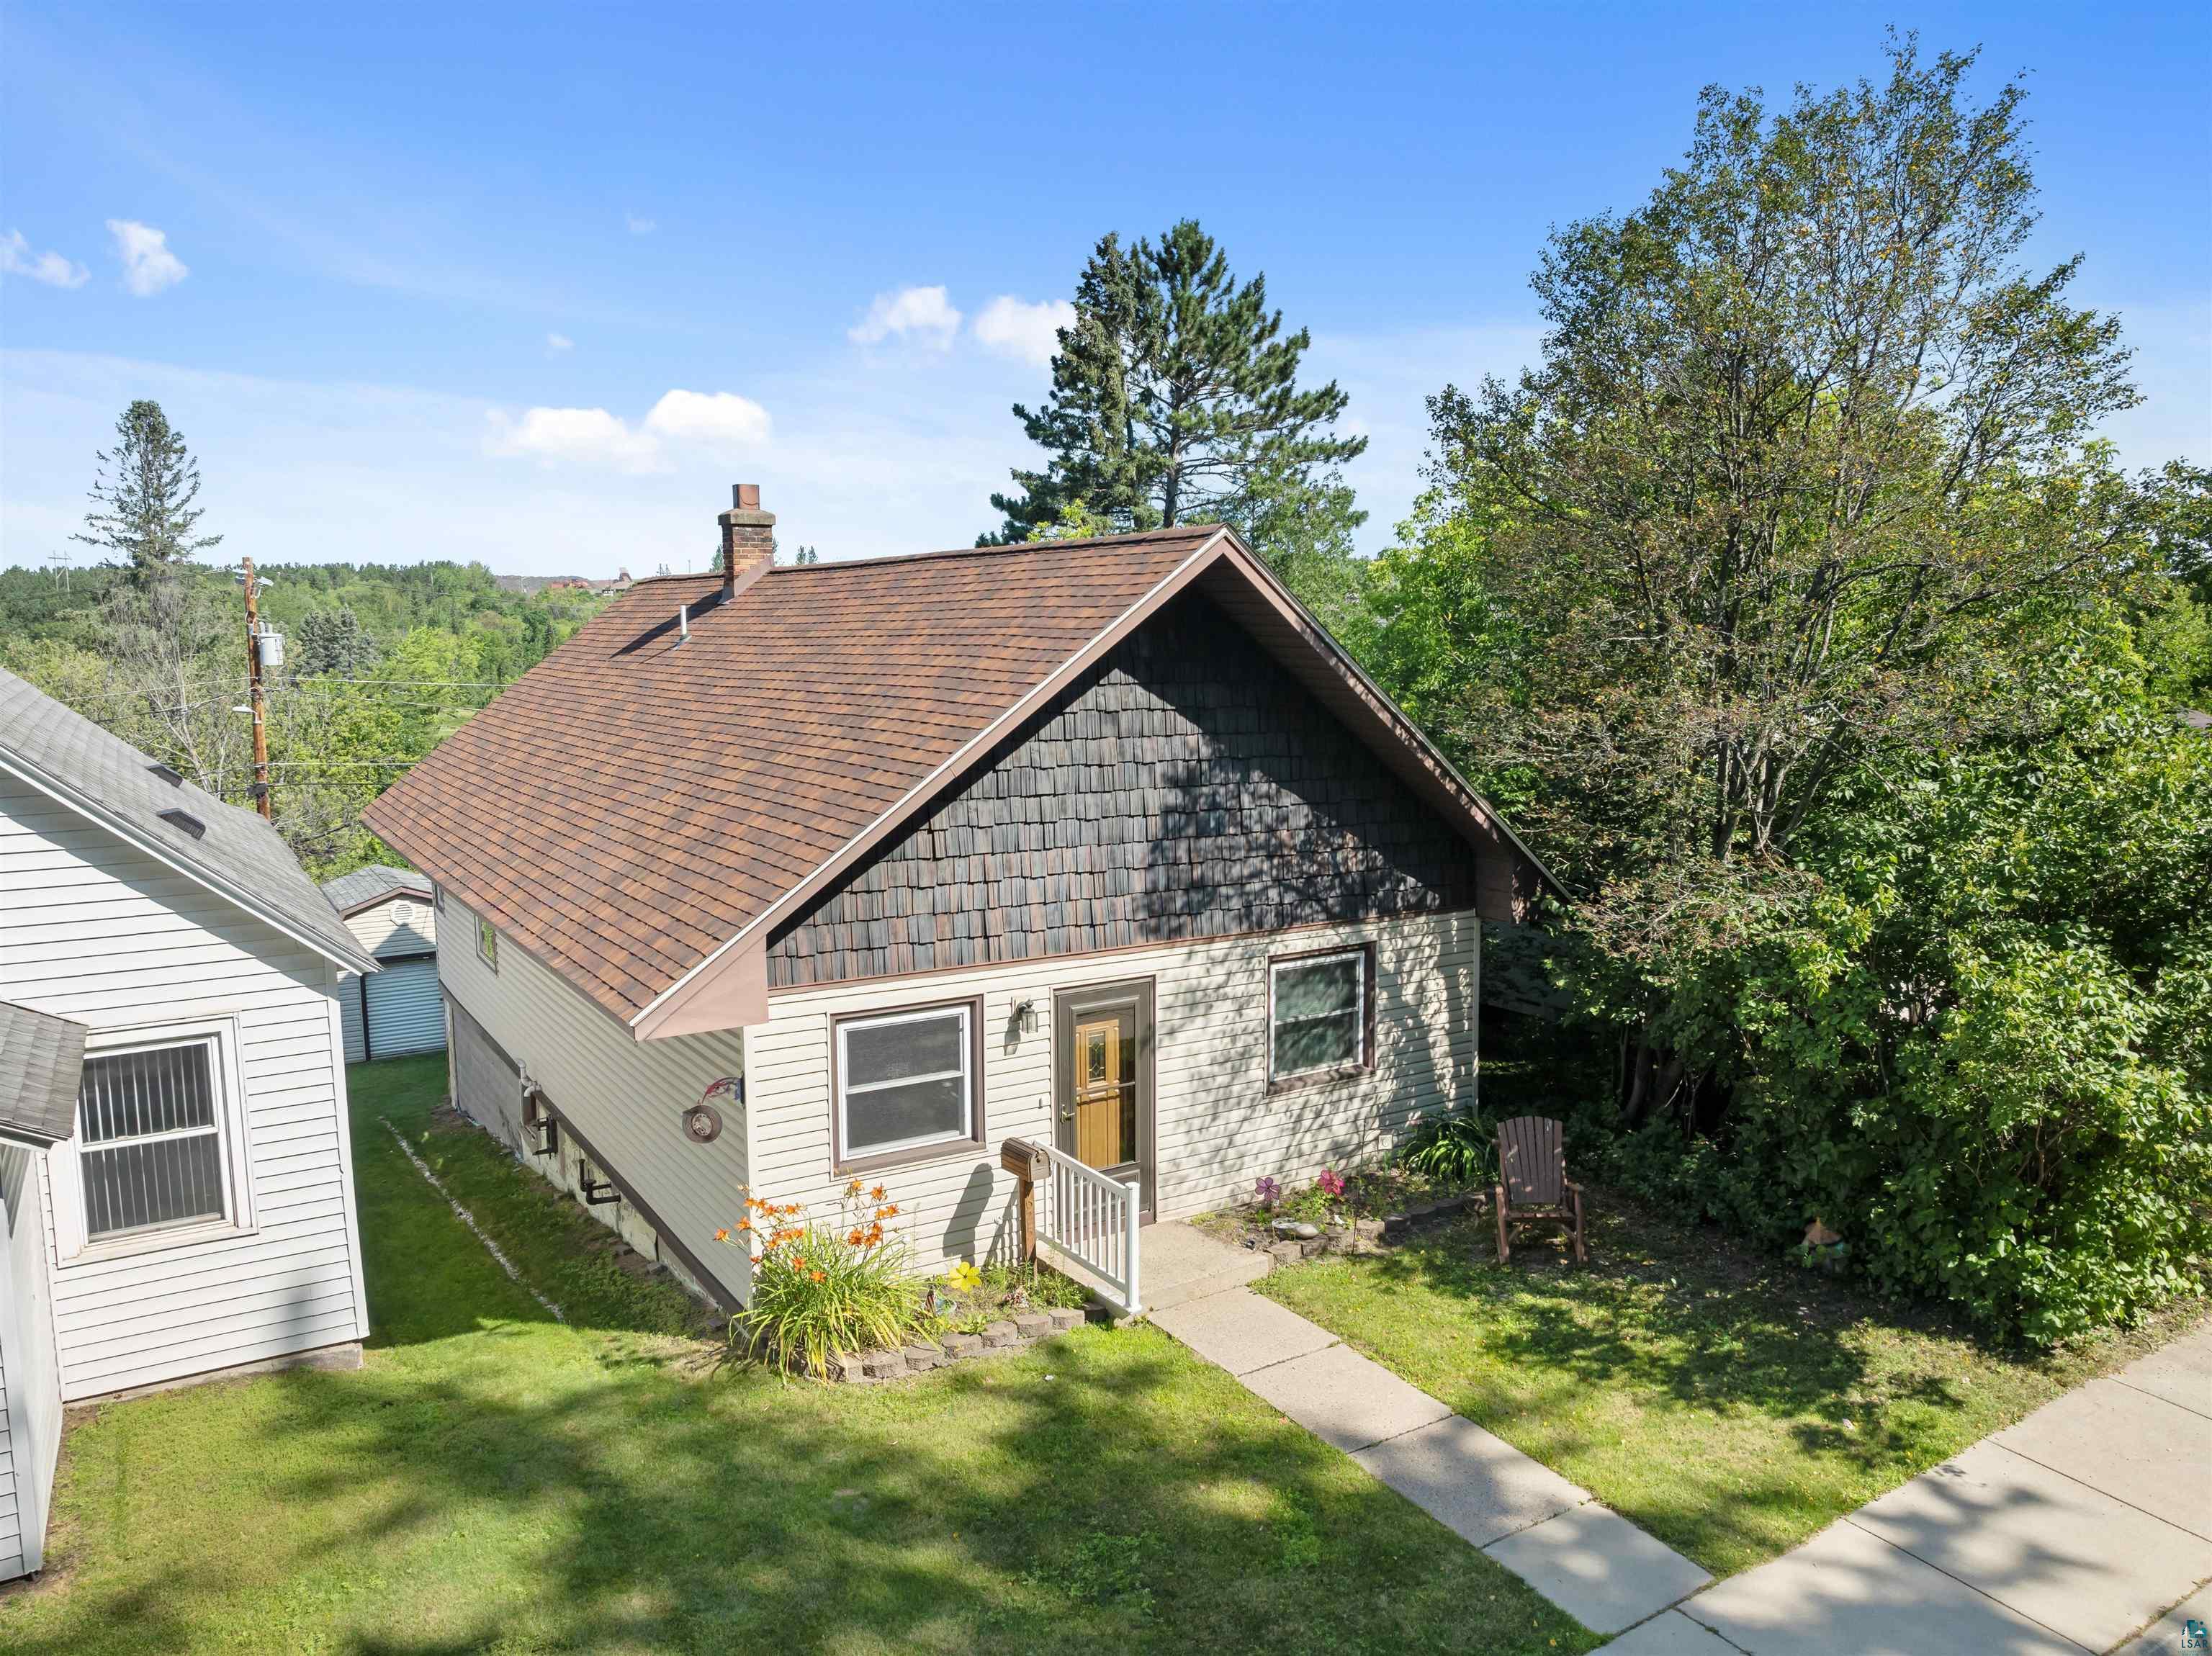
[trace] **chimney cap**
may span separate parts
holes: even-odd
[[[760,507],[760,492],[758,484],[748,483],[732,484],[732,509],[745,511],[757,511]]]

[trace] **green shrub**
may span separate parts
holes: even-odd
[[[1414,1129],[1400,1156],[1407,1168],[1441,1186],[1459,1187],[1494,1183],[1497,1176],[1496,1123],[1481,1111],[1456,1110],[1424,1119]]]
[[[802,1204],[773,1204],[749,1194],[736,1233],[720,1232],[717,1239],[745,1247],[753,1262],[751,1305],[731,1326],[732,1338],[762,1342],[780,1364],[826,1377],[832,1359],[903,1344],[918,1322],[921,1289],[907,1274],[908,1251],[903,1240],[884,1228],[900,1211],[879,1186],[866,1193],[856,1180],[845,1191],[835,1224],[807,1218]]]

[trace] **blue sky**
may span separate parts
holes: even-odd
[[[732,481],[759,482],[784,540],[839,557],[964,543],[993,523],[986,496],[1031,456],[1007,405],[1042,394],[1052,312],[1101,233],[1147,234],[1195,215],[1314,341],[1312,370],[1340,379],[1371,450],[1352,470],[1379,547],[1418,489],[1426,393],[1524,361],[1539,337],[1526,278],[1550,225],[1638,203],[1685,145],[1700,85],[1826,86],[1878,70],[1884,24],[1916,26],[1929,47],[1984,45],[1984,88],[2025,69],[2045,211],[2036,255],[2088,254],[2078,295],[2124,313],[2149,403],[2111,428],[2130,464],[2212,456],[2212,33],[2203,9],[1733,7],[994,6],[945,9],[445,6],[0,8],[0,563],[37,563],[66,543],[114,416],[132,396],[158,397],[200,455],[222,556],[481,560],[503,572],[601,573],[704,561]]]

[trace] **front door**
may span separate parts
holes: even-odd
[[[1074,1074],[1070,1101],[1075,1156],[1087,1165],[1103,1172],[1136,1162],[1137,1043],[1133,1010],[1122,1009],[1078,1014],[1073,1024]]]
[[[1057,997],[1056,1142],[1060,1151],[1119,1180],[1141,1181],[1145,1216],[1149,1218],[1153,1201],[1152,1154],[1152,985],[1146,980],[1064,992]]]

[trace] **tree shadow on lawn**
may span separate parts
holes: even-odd
[[[1133,1648],[1579,1650],[1588,1635],[1483,1557],[1151,1330],[1084,1330],[1029,1352],[889,1388],[831,1388],[748,1373],[690,1385],[642,1368],[608,1373],[578,1337],[541,1327],[453,1343],[471,1349],[433,1374],[386,1362],[353,1376],[297,1372],[274,1379],[251,1441],[200,1445],[214,1455],[315,1444],[311,1465],[289,1459],[265,1489],[266,1511],[233,1515],[259,1532],[242,1558],[205,1557],[102,1602],[75,1634],[23,1647],[52,1652],[187,1647],[309,1628],[321,1647],[386,1653],[511,1648],[1073,1650],[1109,1640]],[[213,1516],[152,1513],[138,1544],[171,1550],[176,1530]]]
[[[1497,1264],[1492,1224],[1476,1219],[1341,1270],[1370,1278],[1347,1282],[1335,1331],[1365,1344],[1464,1413],[1576,1480],[1716,1572],[1742,1568],[1937,1461],[1999,1424],[2000,1398],[1963,1394],[1950,1368],[1990,1375],[1996,1357],[1934,1318],[1876,1309],[1845,1285],[1749,1254],[1704,1228],[1677,1225],[1606,1192],[1591,1216],[1590,1265],[1569,1266],[1562,1243],[1516,1238],[1511,1263]],[[2057,1386],[2022,1364],[1996,1376],[1999,1386],[2035,1402]],[[1282,1297],[1328,1321],[1329,1288],[1303,1297],[1286,1283]]]
[[[0,1643],[44,1653],[298,1647],[381,1653],[552,1648],[1070,1651],[1111,1641],[1132,1649],[1581,1651],[1592,1638],[1512,1576],[1153,1329],[1084,1329],[1027,1350],[887,1386],[831,1386],[664,1359],[672,1342],[629,1329],[562,1326],[497,1266],[376,1121],[356,1113],[365,1268],[381,1346],[356,1374],[296,1371],[117,1404],[72,1433],[62,1495],[70,1581],[0,1611]],[[533,1174],[495,1158],[455,1174],[488,1225],[532,1190]],[[554,1232],[532,1231],[512,1253],[532,1283],[571,1268]]]

